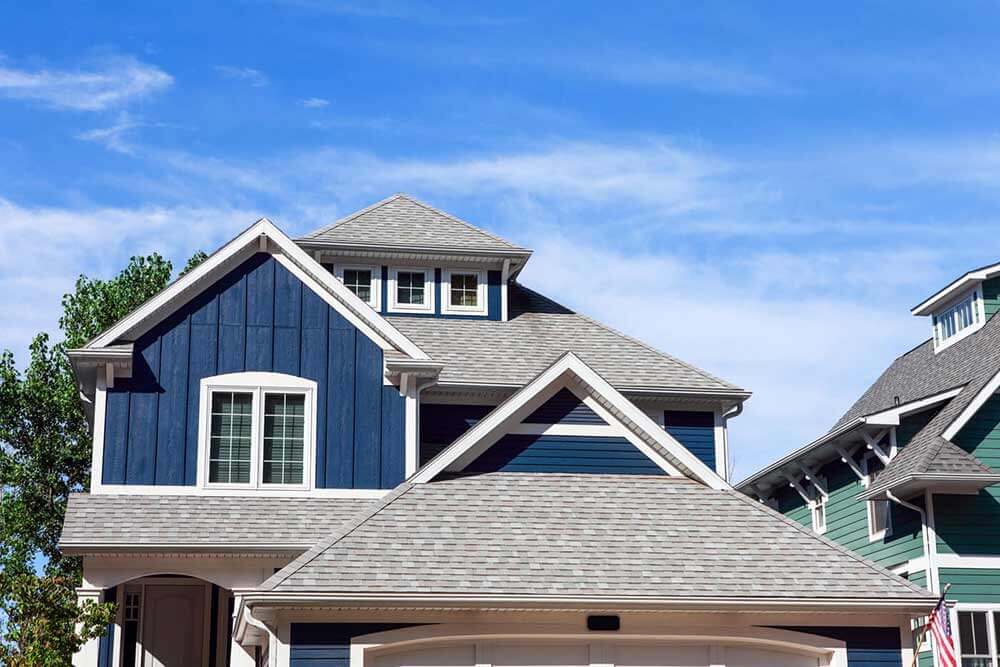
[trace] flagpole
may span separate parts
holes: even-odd
[[[917,667],[920,649],[926,637],[930,624],[929,619],[928,622],[924,623],[918,636],[918,640],[914,648],[913,658],[910,667]],[[947,582],[934,608],[935,612],[938,607],[942,605],[947,594],[952,584],[948,583]]]

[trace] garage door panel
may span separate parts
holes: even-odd
[[[662,644],[638,644],[618,646],[613,653],[614,664],[620,667],[704,667],[709,665],[709,648],[704,646],[667,645]]]

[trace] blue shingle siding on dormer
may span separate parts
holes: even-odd
[[[383,351],[268,254],[257,253],[137,341],[132,379],[118,381],[108,392],[102,479],[105,484],[195,485],[196,481],[198,444],[198,416],[201,379],[219,374],[246,371],[279,372],[315,380],[318,385],[316,484],[318,488],[392,488],[404,477],[404,401],[395,387],[383,385]]]
[[[669,411],[664,411],[664,423],[666,431],[704,463],[714,470],[716,466],[716,458],[714,424],[714,413],[710,412],[688,411]]]

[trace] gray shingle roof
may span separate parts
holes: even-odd
[[[179,547],[242,549],[273,547],[306,550],[338,525],[355,515],[359,509],[377,502],[373,499],[335,498],[296,498],[209,496],[160,496],[78,493],[70,496],[60,540],[60,546],[81,549],[108,547],[153,548]]]
[[[526,254],[530,251],[494,235],[404,194],[397,194],[297,239],[301,243],[372,247],[410,247],[416,249],[441,249],[517,253]]]
[[[262,585],[262,591],[331,593],[549,595],[772,598],[928,600],[930,594],[736,492],[714,490],[687,479],[658,476],[618,475],[491,473],[402,486],[358,523],[343,527]]]
[[[509,322],[390,316],[389,321],[433,359],[445,363],[439,379],[440,383],[523,386],[568,351],[573,352],[618,389],[662,389],[740,393],[740,388],[558,304],[514,282],[510,289]]]

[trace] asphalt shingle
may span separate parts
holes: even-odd
[[[757,598],[866,599],[925,600],[930,594],[736,492],[715,490],[690,480],[662,476],[492,473],[403,486],[355,523],[344,527],[271,578],[261,588],[280,592],[421,593],[683,597],[714,596]]]
[[[63,547],[90,548],[121,546],[135,548],[183,546],[234,548],[275,547],[307,549],[362,508],[377,501],[373,499],[333,498],[293,498],[214,496],[159,496],[79,493],[70,495],[60,543]]]

